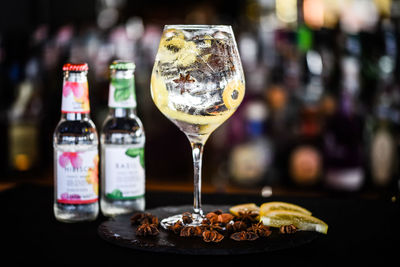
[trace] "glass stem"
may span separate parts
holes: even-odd
[[[191,142],[193,159],[194,169],[194,203],[193,205],[194,213],[203,216],[203,212],[201,208],[201,175],[202,161],[203,149],[204,145],[201,143],[197,143]]]

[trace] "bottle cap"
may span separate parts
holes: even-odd
[[[135,66],[136,67],[134,63],[130,61],[118,60],[114,61],[113,61],[109,68],[111,69],[109,70],[135,70]]]
[[[87,63],[81,63],[75,64],[71,63],[67,63],[62,67],[63,71],[88,71],[89,68]]]

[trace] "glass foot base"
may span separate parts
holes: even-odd
[[[168,227],[173,225],[178,221],[183,221],[182,218],[182,214],[178,214],[162,219],[160,223],[160,224],[164,229],[168,229]],[[184,225],[191,226],[197,226],[201,225],[205,217],[204,216],[200,214],[192,213],[192,222]]]

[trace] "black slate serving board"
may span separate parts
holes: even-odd
[[[154,237],[142,237],[136,236],[135,231],[137,226],[132,226],[130,223],[131,214],[117,216],[102,223],[98,226],[98,233],[101,238],[116,245],[129,248],[140,250],[155,252],[195,255],[222,255],[259,253],[293,248],[310,242],[322,234],[314,232],[299,231],[294,234],[288,235],[279,234],[277,230],[273,228],[273,232],[268,238],[260,238],[254,241],[234,241],[227,236],[219,243],[211,243],[204,242],[200,237],[182,237],[165,230],[160,227],[160,234]],[[170,206],[151,209],[145,211],[157,216],[161,220],[166,217],[192,210],[192,206],[186,205],[184,206]],[[230,206],[222,206],[204,205],[202,210],[206,213],[219,209],[227,212]]]

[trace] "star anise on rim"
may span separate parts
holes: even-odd
[[[183,228],[183,225],[182,221],[178,220],[177,222],[167,228],[172,231],[176,234],[179,234],[180,233],[182,228]]]
[[[185,86],[187,83],[191,83],[195,82],[195,80],[190,78],[190,74],[188,73],[185,75],[184,75],[180,73],[179,75],[180,75],[179,79],[175,79],[172,81],[178,84],[178,88],[180,89],[180,93],[182,94],[187,90]]]
[[[192,223],[193,222],[193,218],[191,213],[189,212],[184,212],[182,215],[182,219],[183,223],[188,224]]]
[[[246,230],[249,232],[253,232],[259,236],[260,237],[268,237],[272,232],[268,226],[263,225],[263,223],[261,222],[258,223],[253,225]]]
[[[237,232],[232,234],[230,237],[232,239],[236,241],[253,241],[259,238],[259,237],[256,233],[252,232],[244,231],[240,231],[242,232]]]
[[[136,235],[141,236],[155,236],[159,234],[159,231],[157,225],[153,224],[143,223],[136,229]]]

